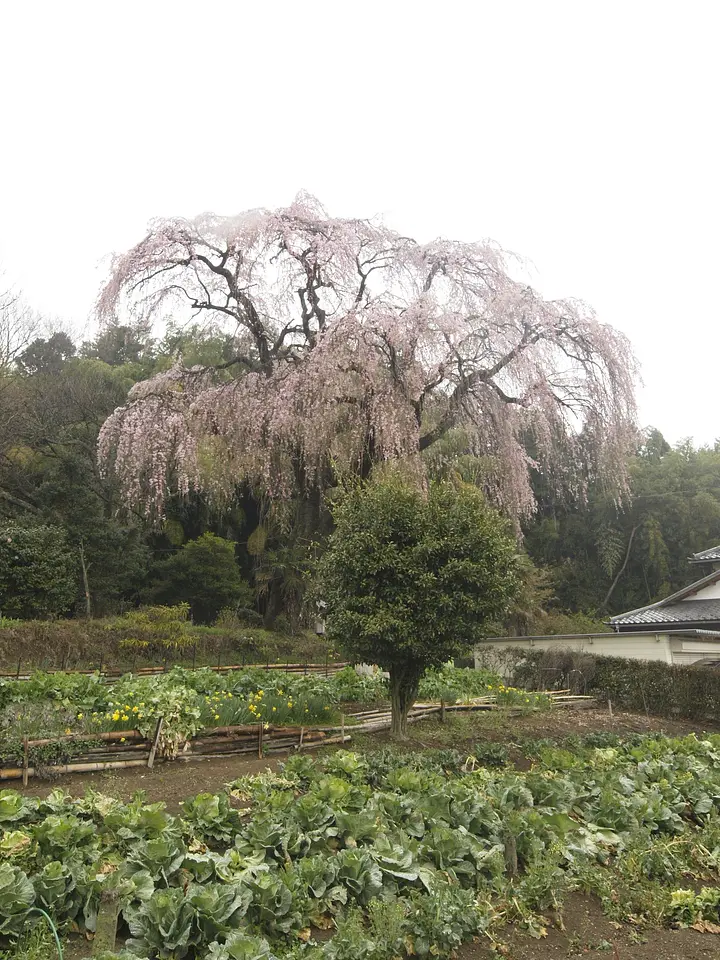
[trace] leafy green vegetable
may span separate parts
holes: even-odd
[[[22,932],[31,907],[35,900],[35,891],[31,882],[23,871],[18,868],[7,863],[0,863],[0,935],[10,935]]]

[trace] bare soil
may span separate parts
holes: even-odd
[[[200,758],[191,761],[181,760],[156,764],[152,769],[134,767],[126,769],[62,775],[50,780],[32,779],[24,791],[18,780],[3,784],[32,796],[43,797],[59,786],[74,796],[82,796],[88,787],[107,795],[127,802],[136,791],[146,791],[147,802],[166,802],[169,812],[178,813],[181,801],[201,792],[221,792],[225,784],[241,776],[256,774],[269,768],[274,770],[284,755],[275,753],[270,757],[261,759],[244,757]]]
[[[614,924],[605,917],[598,902],[593,898],[575,894],[569,898],[563,910],[561,928],[549,926],[547,938],[537,940],[520,933],[511,935],[498,951],[490,950],[486,942],[477,942],[464,945],[458,952],[458,960],[497,960],[501,956],[511,960],[558,960],[568,958],[595,958],[599,960],[703,960],[720,957],[720,936],[700,933],[690,929],[680,930],[653,929],[638,930],[629,925]]]

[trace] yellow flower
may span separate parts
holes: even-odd
[[[83,719],[83,713],[78,713],[77,715],[77,719]]]
[[[138,713],[139,709],[137,705],[134,705],[132,709],[134,713]]]
[[[120,740],[121,743],[126,742],[126,738],[125,737],[121,737]]]
[[[116,710],[112,715],[112,719],[117,722],[120,718],[120,716],[119,711]]]
[[[127,721],[129,719],[128,715],[123,714],[121,718],[123,721]]]
[[[219,720],[220,718],[219,714],[215,714],[214,717],[215,720]]]
[[[277,709],[274,705],[272,708],[272,712],[276,712],[276,708]]]
[[[70,735],[72,732],[73,731],[69,728],[66,728],[65,733],[66,735]]]
[[[130,709],[130,705],[126,704],[124,709],[127,711],[131,710]]]
[[[137,719],[141,719],[143,716],[143,714],[142,713],[138,713],[137,717],[139,718]]]

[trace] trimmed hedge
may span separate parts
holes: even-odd
[[[531,689],[553,688],[558,689],[570,688],[575,692],[595,695],[602,701],[609,700],[619,708],[634,712],[669,718],[713,722],[720,720],[720,672],[707,668],[670,665],[662,662],[599,656],[569,651],[524,651],[513,651],[513,684]]]

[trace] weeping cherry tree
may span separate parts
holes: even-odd
[[[634,437],[634,360],[626,337],[597,319],[590,308],[576,300],[546,300],[517,278],[513,260],[492,242],[466,243],[442,240],[421,244],[375,221],[331,218],[314,198],[301,193],[287,209],[249,211],[238,216],[156,220],[139,244],[116,258],[97,305],[105,325],[204,318],[209,326],[233,335],[233,358],[219,365],[187,368],[181,363],[132,389],[127,402],[106,421],[100,437],[100,461],[117,474],[127,503],[161,518],[168,494],[200,491],[212,499],[226,496],[245,481],[271,498],[287,498],[324,489],[341,474],[366,477],[377,462],[402,460],[422,476],[422,452],[461,425],[472,453],[483,459],[483,490],[491,503],[516,520],[534,509],[529,473],[537,468],[577,493],[588,479],[606,480],[621,493],[626,481],[626,452]]]

